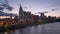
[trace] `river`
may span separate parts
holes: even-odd
[[[56,23],[52,23],[40,25],[30,27],[22,28],[23,29],[18,29],[11,31],[0,33],[1,34],[60,34],[60,22],[54,22]]]

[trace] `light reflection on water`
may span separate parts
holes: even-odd
[[[7,32],[1,33],[0,34],[60,34],[60,22],[55,22],[57,23],[53,23],[40,25],[29,27],[28,27],[21,29],[15,29],[17,30]]]

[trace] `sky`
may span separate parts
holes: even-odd
[[[60,0],[6,0],[10,3],[8,4],[14,8],[11,12],[10,10],[11,13],[17,13],[18,15],[20,5],[22,5],[23,9],[23,10],[28,11],[29,11],[33,14],[38,14],[38,12],[43,12],[47,11],[49,13],[45,13],[46,16],[58,16],[56,17],[60,16]],[[6,3],[5,0],[0,0],[0,3]],[[4,11],[8,13],[9,11]]]

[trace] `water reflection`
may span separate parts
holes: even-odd
[[[5,33],[0,33],[1,34],[60,34],[60,23],[57,22],[57,23],[46,24],[40,25],[29,27],[24,28],[20,29],[17,29],[13,31],[3,32]]]

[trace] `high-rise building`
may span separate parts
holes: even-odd
[[[21,5],[20,4],[19,13],[19,19],[20,19],[24,16],[24,12]]]

